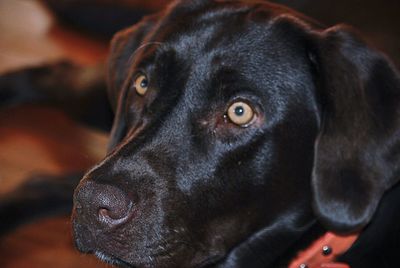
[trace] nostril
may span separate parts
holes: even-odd
[[[109,225],[116,225],[121,224],[128,220],[132,216],[133,212],[133,203],[131,198],[123,191],[119,188],[111,185],[106,185],[102,184],[97,186],[99,187],[94,191],[93,204],[96,211],[99,222],[108,224]]]
[[[110,225],[118,225],[123,223],[130,219],[134,212],[132,203],[131,201],[127,207],[100,207],[98,210],[98,217],[99,221]]]
[[[99,215],[100,221],[103,218],[108,218],[113,219],[113,217],[109,214],[111,214],[109,209],[105,208],[100,208],[98,213]]]

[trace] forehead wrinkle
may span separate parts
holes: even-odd
[[[219,36],[220,31],[226,30],[226,24],[222,21],[228,19],[227,23],[231,22],[233,17],[244,17],[238,15],[245,15],[252,11],[256,6],[251,6],[238,4],[233,6],[222,3],[218,4],[214,3],[212,9],[208,8],[206,13],[202,8],[202,5],[190,12],[190,16],[188,16],[187,11],[184,13],[165,14],[164,19],[159,21],[153,28],[153,30],[148,34],[146,39],[148,42],[143,44],[138,50],[145,46],[152,44],[169,44],[169,46],[175,47],[177,52],[185,53],[186,58],[195,50],[199,51],[203,48],[205,43],[209,43],[209,37],[211,33],[218,34]],[[133,57],[137,52],[136,50],[131,57]]]
[[[162,48],[159,48],[165,44],[163,42],[159,42],[153,41],[151,42],[147,42],[142,44],[133,52],[129,58],[128,62],[128,66],[133,66],[135,64],[136,56],[136,55],[144,49],[147,48],[152,45],[156,45],[159,47],[155,48],[158,50]]]
[[[187,11],[183,13],[179,13],[167,14],[164,18],[164,20],[157,25],[149,36],[148,40],[155,40],[169,43],[176,48],[176,50],[185,53],[186,57],[188,56],[187,52],[191,52],[195,50],[200,50],[208,40],[211,33],[215,33],[217,27],[220,28],[226,25],[221,21],[227,19],[231,20],[232,16],[238,16],[238,14],[247,14],[252,7],[240,5],[240,4],[234,6],[222,4],[213,3],[213,6],[206,9],[207,13],[201,6],[191,11],[188,16]]]

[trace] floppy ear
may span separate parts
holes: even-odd
[[[319,34],[316,54],[319,72],[319,94],[322,111],[322,125],[315,147],[315,160],[312,181],[314,196],[314,210],[321,221],[328,229],[341,233],[348,233],[357,231],[364,227],[371,219],[384,192],[400,180],[400,82],[399,75],[393,66],[383,55],[367,46],[348,26],[336,26]]]
[[[110,45],[110,53],[108,61],[107,82],[108,80],[108,91],[111,104],[114,110],[116,110],[120,95],[123,89],[123,85],[128,75],[134,52],[141,46],[146,36],[151,30],[157,18],[157,14],[143,18],[142,21],[126,29],[120,31],[114,35]]]
[[[110,149],[116,145],[124,135],[126,129],[125,120],[122,109],[124,108],[125,89],[127,82],[129,85],[129,72],[133,63],[132,60],[135,52],[143,43],[148,33],[152,30],[153,26],[158,18],[158,14],[146,17],[140,23],[119,32],[113,37],[110,47],[110,54],[108,62],[107,83],[108,81],[108,93],[111,105],[114,111],[115,115],[109,146]]]

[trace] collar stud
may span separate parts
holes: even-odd
[[[324,247],[323,245],[322,251],[322,255],[327,256],[331,254],[332,252],[332,247],[331,247],[327,245],[325,245]]]

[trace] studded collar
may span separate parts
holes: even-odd
[[[328,231],[324,236],[313,242],[310,247],[298,253],[297,257],[290,263],[289,268],[350,268],[349,264],[335,262],[335,259],[349,249],[354,243],[358,236],[357,234],[348,236],[339,236],[334,234]]]

